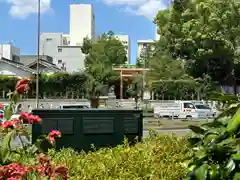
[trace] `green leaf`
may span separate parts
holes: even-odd
[[[12,104],[11,102],[4,111],[4,117],[6,120],[10,120],[11,117],[13,113]]]
[[[219,137],[218,134],[208,133],[210,134],[205,135],[203,142],[204,142],[204,145],[208,145],[210,143],[214,141]]]
[[[211,164],[210,173],[209,171],[210,177],[211,179],[215,179],[217,175],[217,168],[218,170],[217,165],[213,164],[212,166]]]
[[[233,160],[239,161],[240,159],[240,154],[233,154],[232,157]]]
[[[231,107],[226,110],[225,111],[218,115],[217,119],[219,119],[223,117],[229,117],[230,115],[230,117],[234,116],[234,115],[237,111],[239,109],[240,105],[236,105],[238,106]]]
[[[227,127],[227,132],[232,133],[234,132],[239,128],[240,124],[240,111],[238,110],[235,114],[232,119],[230,119],[228,124]]]
[[[233,180],[240,180],[240,172],[236,172],[233,178]]]
[[[29,147],[28,146],[27,151],[28,153],[33,154],[37,153],[39,149],[38,148],[36,145],[33,145]]]
[[[2,143],[1,152],[1,156],[3,160],[3,162],[5,162],[7,158],[9,153],[10,153],[10,148],[9,150],[10,146],[11,140],[15,135],[15,130],[13,130],[11,131],[4,136]]]
[[[7,97],[11,98],[10,97],[12,96],[13,92],[9,92],[8,94],[7,92]]]
[[[207,164],[203,164],[203,165],[199,167],[195,170],[195,174],[196,180],[206,180],[207,178],[208,169],[208,165]]]
[[[198,137],[192,137],[194,138],[189,138],[188,141],[189,142],[191,146],[193,146],[200,142],[201,142],[202,139]]]
[[[200,134],[204,134],[205,130],[206,129],[204,129],[199,126],[190,125],[188,126],[190,130],[191,130],[195,133]]]
[[[209,122],[202,124],[202,127],[217,128],[218,127],[224,126],[223,125],[220,121],[214,120],[216,121]]]
[[[230,159],[226,167],[226,168],[230,174],[233,170],[234,170],[236,166],[234,161],[231,159]]]
[[[196,157],[199,159],[197,160],[202,160],[207,158],[207,155],[205,149],[202,149],[196,152]]]
[[[12,100],[14,103],[15,105],[18,101],[19,103],[20,98],[20,94],[16,93],[13,93]]]

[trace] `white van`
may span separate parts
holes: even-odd
[[[156,103],[153,108],[154,110],[154,117],[157,118],[170,118],[187,119],[197,119],[199,118],[199,114],[196,110],[196,108],[192,102],[190,101],[176,101],[172,103]]]

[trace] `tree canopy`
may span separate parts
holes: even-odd
[[[105,33],[100,36],[97,40],[92,42],[92,41],[87,38],[84,38],[83,46],[81,47],[82,53],[86,54],[85,63],[86,67],[96,62],[102,62],[102,63],[114,65],[123,64],[127,61],[127,53],[123,44],[116,37],[115,39],[114,32],[110,31],[107,33]]]
[[[88,76],[85,86],[89,96],[95,97],[99,97],[101,95],[106,95],[109,86],[118,78],[116,74],[113,70],[113,65],[124,64],[127,60],[126,51],[124,46],[119,40],[114,37],[114,32],[110,31],[101,35],[97,41],[91,41],[85,37],[82,48],[82,52],[86,54],[85,61],[85,71],[87,78]]]
[[[164,42],[164,48],[168,50],[173,58],[185,60],[187,69],[190,74],[195,77],[202,77],[205,73],[211,76],[213,80],[221,81],[231,72],[235,65],[235,64],[239,62],[239,56],[240,14],[240,3],[234,0],[174,0],[171,6],[165,10],[159,11],[154,21],[159,28],[160,40]]]

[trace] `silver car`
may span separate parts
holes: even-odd
[[[203,119],[208,118],[213,118],[215,116],[215,112],[207,105],[203,104],[194,104],[196,108],[196,112],[198,113],[200,119],[201,118],[205,118]]]

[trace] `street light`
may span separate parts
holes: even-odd
[[[37,17],[38,17],[37,24],[37,38],[38,36],[37,45],[37,70],[36,74],[37,72],[36,77],[36,108],[40,107],[39,106],[39,69],[40,53],[40,16],[41,10],[40,12],[41,8],[41,2],[42,1],[38,0],[38,4]]]

